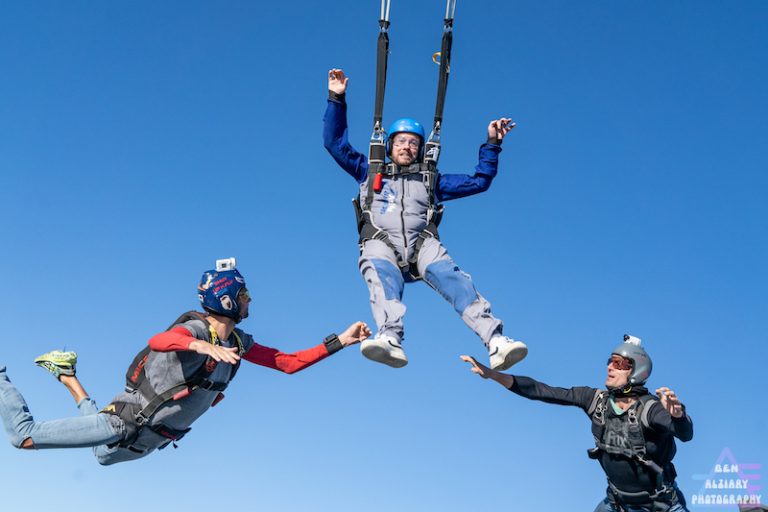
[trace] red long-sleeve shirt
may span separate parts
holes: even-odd
[[[255,342],[242,357],[249,362],[291,374],[302,370],[323,359],[330,354],[323,343],[313,347],[292,353],[285,353],[273,348],[260,345]],[[177,326],[172,329],[153,336],[149,341],[150,348],[155,351],[162,352],[189,350],[190,343],[197,340],[184,326]]]

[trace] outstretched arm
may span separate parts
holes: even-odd
[[[566,405],[577,406],[586,411],[591,403],[596,389],[587,387],[577,387],[567,388],[553,387],[530,378],[521,376],[514,376],[495,371],[479,363],[473,357],[464,355],[460,358],[472,365],[471,371],[485,378],[490,378],[516,394],[532,400],[536,400],[559,405]]]
[[[372,332],[364,322],[355,322],[338,336],[340,346],[328,345],[322,343],[314,347],[292,353],[283,353],[277,349],[255,344],[242,357],[249,362],[291,374],[300,371],[325,358],[344,347],[355,344],[369,337]]]
[[[478,362],[477,360],[470,356],[464,355],[459,357],[464,361],[470,363],[472,372],[478,375],[484,379],[490,379],[497,382],[505,388],[508,389],[512,387],[515,381],[513,375],[506,374],[494,370]]]
[[[461,174],[441,174],[436,192],[439,202],[464,197],[486,191],[489,187],[498,170],[498,157],[501,150],[501,144],[505,136],[515,127],[515,123],[509,118],[501,118],[490,122],[487,129],[488,137],[487,142],[480,147],[478,164],[473,175]]]
[[[367,158],[352,147],[348,140],[348,134],[345,95],[349,78],[344,74],[343,70],[335,68],[328,71],[328,80],[329,96],[327,108],[323,120],[323,135],[324,147],[344,171],[351,175],[359,184],[366,180],[368,167]]]

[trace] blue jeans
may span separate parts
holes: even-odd
[[[81,416],[41,422],[36,422],[30,412],[25,400],[7,377],[5,367],[0,367],[0,415],[11,443],[16,447],[20,448],[26,439],[31,439],[35,449],[90,447],[97,447],[97,457],[99,449],[106,449],[104,445],[114,443],[120,440],[124,434],[124,427],[118,418],[99,412],[95,402],[88,397],[78,404]]]

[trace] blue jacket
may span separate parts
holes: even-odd
[[[324,146],[338,164],[361,185],[366,181],[368,170],[367,157],[353,148],[348,140],[348,132],[346,110],[346,103],[329,98],[324,120],[324,128],[323,132]],[[478,164],[475,168],[475,175],[459,174],[440,174],[436,190],[436,198],[438,202],[447,201],[487,191],[497,173],[498,163],[498,156],[502,149],[500,145],[485,143],[480,146]]]
[[[373,224],[384,231],[403,261],[407,261],[413,253],[419,236],[427,226],[431,201],[421,173],[383,176],[381,190],[374,194],[369,208]],[[339,165],[359,183],[361,204],[365,202],[367,191],[368,162],[366,156],[355,150],[348,141],[346,105],[342,99],[331,97],[324,118],[324,143],[326,148]],[[478,166],[474,175],[439,173],[435,193],[435,201],[440,202],[467,196],[487,190],[497,172],[498,156],[502,148],[498,145],[486,143],[481,146]]]

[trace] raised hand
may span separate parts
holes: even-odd
[[[502,118],[500,119],[491,121],[488,126],[488,136],[489,140],[494,140],[501,142],[506,134],[510,132],[516,125],[510,118]]]
[[[656,394],[659,396],[662,406],[669,412],[672,417],[679,418],[683,416],[683,408],[681,403],[675,392],[666,387],[661,387],[656,390]]]
[[[349,79],[345,74],[343,70],[335,68],[328,71],[328,88],[335,93],[340,95],[345,93]]]

